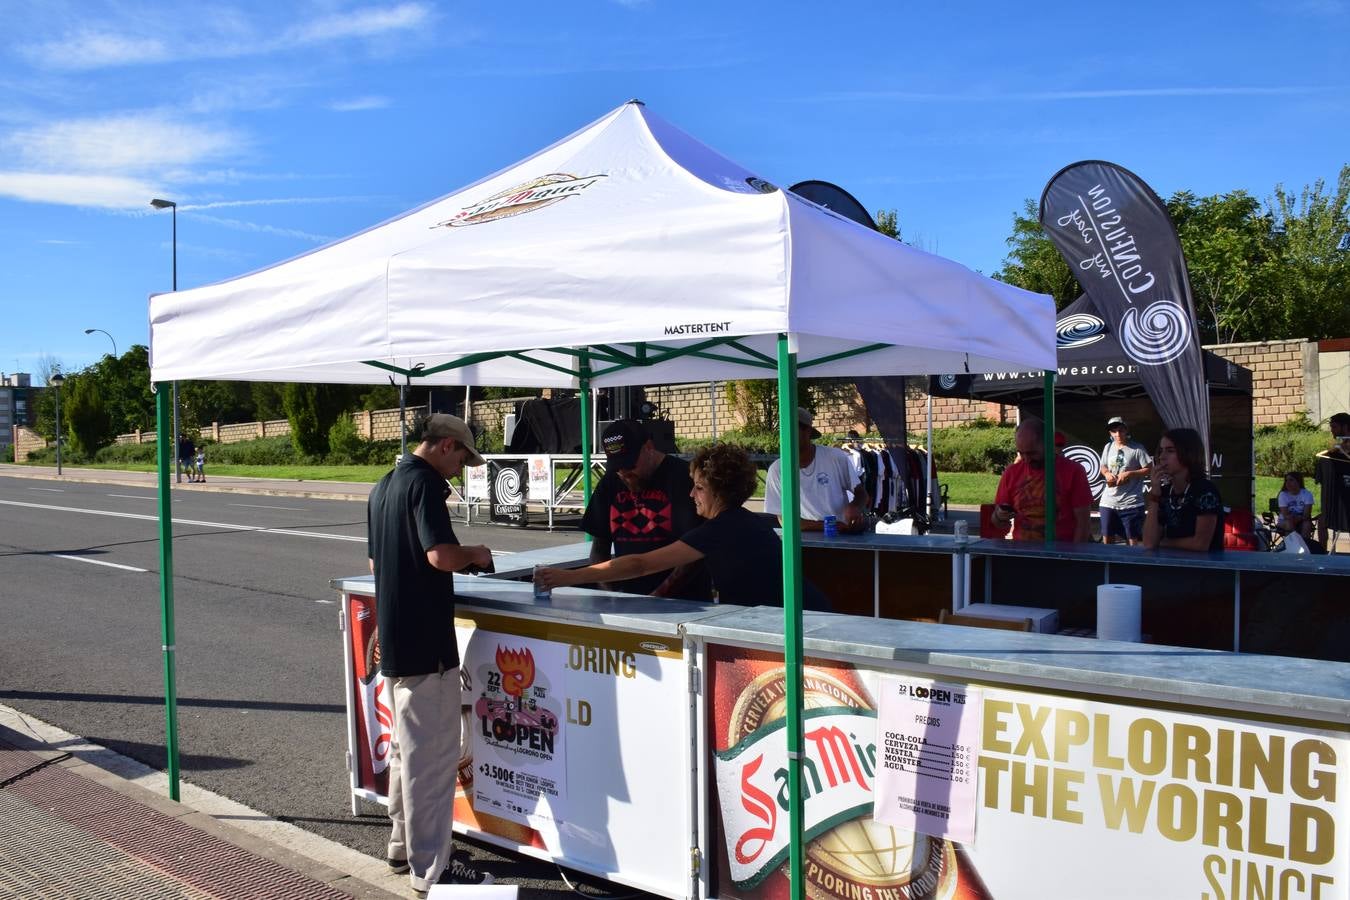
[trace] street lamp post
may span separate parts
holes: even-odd
[[[182,461],[179,456],[180,437],[179,422],[179,410],[177,384],[175,379],[172,383],[173,424],[173,455],[175,462],[176,482],[182,483]],[[153,208],[162,210],[168,207],[172,212],[172,289],[175,293],[177,289],[176,268],[176,202],[157,198],[150,201]]]
[[[60,389],[64,382],[64,377],[59,371],[54,373],[48,378],[48,382],[55,390],[56,449],[56,453],[58,476],[62,476],[62,444],[60,398]]]
[[[86,328],[83,332],[87,335],[97,332],[105,334],[109,339],[112,345],[113,351],[113,357],[115,361],[118,355],[115,340],[110,333],[102,329],[94,328]]]

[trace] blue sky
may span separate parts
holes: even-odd
[[[1350,158],[1350,0],[1162,3],[714,3],[655,0],[555,3],[316,2],[207,4],[0,1],[0,367],[0,371],[77,370],[110,351],[106,330],[121,350],[147,340],[147,294],[170,288],[170,215],[148,207],[152,196],[178,201],[178,287],[210,283],[289,258],[451,191],[543,147],[632,98],[778,185],[814,178],[836,181],[873,210],[896,208],[905,238],[986,273],[1000,268],[1013,214],[1062,166],[1083,158],[1106,158],[1134,170],[1164,196],[1183,188],[1203,194],[1243,188],[1265,199],[1278,182],[1296,188],[1320,178],[1330,181]]]

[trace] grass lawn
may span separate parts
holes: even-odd
[[[271,478],[308,481],[338,481],[375,483],[389,470],[388,466],[365,465],[341,466],[277,466],[207,465],[208,480],[212,475],[252,478]],[[950,472],[940,474],[939,481],[948,486],[950,505],[976,505],[992,502],[1000,476],[992,473],[970,473]],[[1259,475],[1256,480],[1256,513],[1264,512],[1269,499],[1278,496],[1283,479]],[[151,472],[156,470],[153,465],[135,463],[76,465],[66,469],[96,469]],[[767,471],[762,468],[759,472],[759,483],[754,496],[762,499]],[[566,475],[560,469],[556,476],[560,483]]]
[[[990,473],[942,473],[939,478],[940,482],[948,485],[949,504],[976,505],[992,502],[1000,476]],[[1276,497],[1280,491],[1282,479],[1276,477],[1256,476],[1256,513],[1265,510],[1268,499]]]

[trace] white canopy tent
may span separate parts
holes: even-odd
[[[232,280],[150,299],[152,381],[203,379],[351,383],[382,383],[393,373],[420,383],[579,388],[583,406],[583,452],[589,453],[588,391],[596,386],[778,377],[784,482],[784,565],[790,797],[801,795],[801,616],[795,420],[797,371],[814,377],[1054,369],[1054,301],[978,275],[954,262],[911,248],[771,185],[664,121],[634,100],[520,163],[399,217],[295,259]],[[171,787],[177,789],[169,487],[168,391],[160,391],[160,501],[166,690]],[[802,803],[791,803],[793,895],[802,896]]]
[[[767,183],[649,112],[631,101],[562,141],[492,176],[373,228],[289,261],[218,284],[150,298],[152,376],[155,381],[202,379],[377,383],[421,363],[421,383],[579,388],[575,354],[540,348],[610,347],[631,353],[645,341],[651,363],[637,371],[596,366],[591,387],[747,377],[745,360],[772,361],[777,333],[797,333],[802,365],[812,376],[1021,370],[1053,365],[1054,308],[1050,300],[974,274],[958,264],[901,244]],[[716,357],[663,356],[652,344],[671,349],[723,345]],[[858,357],[839,355],[877,342],[892,345]]]

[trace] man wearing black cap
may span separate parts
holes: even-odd
[[[1125,539],[1130,546],[1142,542],[1146,507],[1144,484],[1151,470],[1152,460],[1145,447],[1131,439],[1127,423],[1120,415],[1108,419],[1107,427],[1112,439],[1104,448],[1101,455],[1100,472],[1106,485],[1100,500],[1100,529],[1103,542],[1110,543],[1117,537]]]
[[[693,484],[686,464],[656,449],[644,427],[637,420],[623,419],[612,423],[603,431],[601,441],[607,468],[584,514],[581,527],[593,538],[590,556],[592,565],[617,556],[648,552],[672,544],[703,521],[696,513],[691,495]],[[703,601],[710,597],[711,583],[702,561],[693,564],[609,585],[614,590]]]
[[[409,872],[413,889],[424,896],[435,883],[489,883],[492,877],[451,859],[454,793],[460,751],[461,681],[454,624],[455,602],[453,573],[474,566],[490,568],[492,555],[486,546],[462,546],[454,533],[446,503],[447,479],[460,473],[465,465],[482,465],[471,431],[461,418],[435,413],[417,423],[420,442],[372,490],[368,503],[368,553],[375,580],[380,670],[391,683],[394,721],[388,793],[392,832],[387,848],[388,863],[395,873]]]

